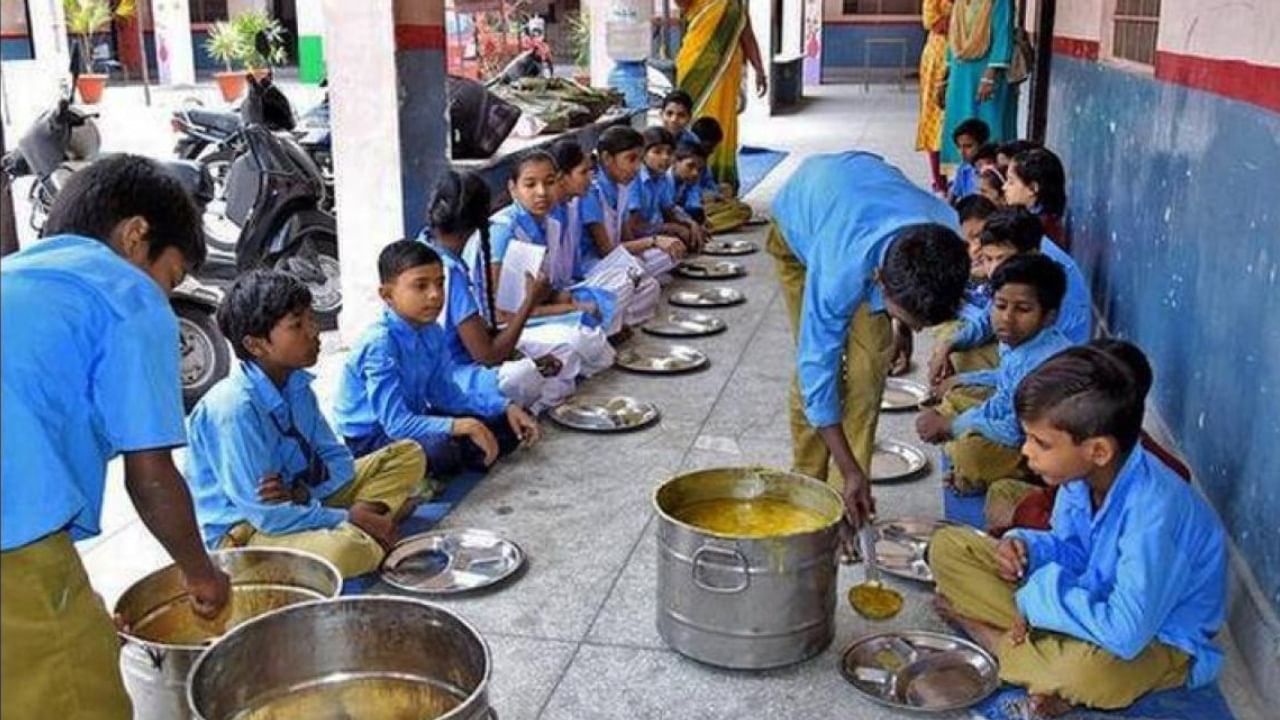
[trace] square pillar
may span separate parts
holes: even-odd
[[[189,0],[152,0],[153,33],[156,53],[158,81],[160,85],[192,85],[196,82],[190,20]]]

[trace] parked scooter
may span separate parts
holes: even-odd
[[[53,108],[40,115],[20,140],[17,148],[0,160],[4,172],[11,178],[34,176],[30,193],[32,228],[41,231],[48,211],[61,188],[72,174],[98,157],[100,138],[93,120],[95,115],[73,105],[75,81],[80,65],[79,45],[72,45],[72,82]],[[215,383],[228,373],[230,366],[230,347],[218,328],[214,318],[222,296],[220,289],[206,285],[189,275],[170,295],[170,302],[178,319],[184,405],[189,409]],[[199,205],[207,201],[211,186],[206,173],[195,163],[174,163],[168,165]]]

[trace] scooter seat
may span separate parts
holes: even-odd
[[[188,116],[194,124],[228,135],[234,134],[240,130],[242,125],[241,119],[237,113],[213,111],[194,108],[187,111]]]

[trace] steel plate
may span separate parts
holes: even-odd
[[[675,374],[688,372],[702,368],[709,363],[708,357],[701,351],[688,346],[660,344],[654,343],[625,348],[617,352],[615,362],[617,367],[634,372],[650,374]]]
[[[683,262],[674,269],[674,273],[683,277],[695,279],[725,279],[741,277],[747,274],[746,269],[742,264],[727,260],[695,259]]]
[[[659,419],[661,413],[654,404],[637,400],[628,396],[598,397],[580,396],[573,398],[549,411],[548,416],[556,423],[567,428],[588,432],[612,433],[636,430],[649,426]]]
[[[736,256],[752,254],[759,251],[759,246],[753,242],[743,239],[711,239],[705,243],[701,250],[701,254],[712,256]]]
[[[842,654],[840,673],[858,692],[874,701],[891,707],[929,713],[951,712],[969,707],[983,700],[1000,686],[997,660],[980,646],[961,637],[922,631],[905,631],[875,634],[856,639]]]
[[[381,575],[386,582],[398,588],[416,593],[435,595],[452,595],[489,587],[511,576],[524,564],[524,552],[514,543],[492,532],[478,529],[450,529],[429,532],[405,538],[389,552],[383,563]]]
[[[745,296],[736,289],[724,287],[711,287],[700,290],[678,290],[671,293],[667,300],[671,305],[687,307],[722,307],[740,304],[746,301]]]
[[[716,334],[725,330],[728,326],[720,318],[702,313],[680,312],[672,312],[664,317],[656,318],[641,326],[645,332],[653,335],[671,337],[695,337]]]
[[[934,577],[925,559],[927,549],[933,533],[944,527],[963,527],[981,536],[986,534],[976,528],[933,517],[911,516],[899,518],[881,520],[874,523],[872,529],[875,541],[875,555],[876,565],[883,573],[897,577],[925,583],[934,583]]]
[[[871,482],[893,482],[913,479],[928,467],[928,459],[924,452],[915,446],[895,440],[881,439],[876,441],[871,466]]]
[[[881,411],[897,411],[916,410],[930,395],[929,388],[921,382],[903,378],[887,378],[881,404]]]

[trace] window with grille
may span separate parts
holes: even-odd
[[[848,15],[920,15],[922,10],[922,0],[843,0],[843,14]]]
[[[1151,66],[1155,61],[1158,28],[1161,0],[1116,0],[1115,11],[1113,19],[1112,57]]]

